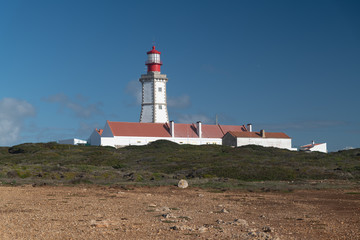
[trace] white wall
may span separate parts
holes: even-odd
[[[291,138],[237,138],[237,146],[252,145],[250,144],[259,145],[265,147],[270,147],[285,148],[290,150],[291,148]]]
[[[58,143],[61,144],[79,145],[80,144],[87,144],[87,141],[79,139],[73,138],[74,139],[59,140]]]
[[[325,143],[321,144],[318,144],[314,146],[309,150],[311,151],[316,151],[320,152],[327,153],[327,144]]]
[[[166,104],[166,82],[164,81],[160,81],[157,79],[155,79],[155,85],[154,90],[155,94],[155,100],[154,102],[158,104]],[[159,91],[159,88],[161,88],[161,91]]]
[[[253,145],[257,145],[265,147],[273,147],[291,150],[297,150],[296,148],[292,148],[292,142],[291,138],[245,138],[235,137],[228,133],[223,137],[223,145],[234,146],[238,147],[240,146]]]
[[[252,145],[258,145],[266,147],[274,147],[292,150],[291,141],[291,139],[277,138],[237,138],[237,146]]]
[[[122,147],[132,145],[145,145],[151,142],[159,140],[166,140],[174,142],[180,144],[188,144],[197,145],[214,144],[221,145],[223,141],[219,138],[177,138],[167,137],[169,138],[163,137],[113,137],[115,138],[109,137],[101,137],[101,145],[104,146]]]

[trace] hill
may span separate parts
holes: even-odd
[[[328,179],[358,181],[360,180],[360,149],[346,150],[327,154],[314,152],[295,152],[274,148],[266,148],[253,145],[235,148],[225,146],[211,145],[196,146],[192,145],[179,145],[175,143],[166,141],[157,141],[145,146],[130,146],[119,149],[108,147],[61,145],[54,143],[29,143],[8,147],[0,147],[0,180],[4,183],[66,184],[83,183],[112,184],[145,184],[166,185],[175,183],[180,178],[190,179],[194,184],[205,185],[239,186],[245,182],[264,181],[304,181]]]

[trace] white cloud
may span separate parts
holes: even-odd
[[[19,140],[22,128],[23,128],[23,122],[25,118],[30,117],[35,115],[35,108],[29,103],[25,101],[12,98],[5,98],[0,101],[0,145],[8,145],[13,143]]]
[[[175,97],[169,97],[168,100],[167,105],[168,103],[168,107],[177,108],[185,108],[189,107],[191,103],[190,98],[188,95],[181,95],[183,96]]]
[[[214,121],[206,115],[198,114],[182,114],[178,116],[177,119],[179,123],[194,123],[200,121],[203,123],[210,124]]]
[[[48,102],[55,103],[59,103],[60,107],[64,109],[65,108],[71,110],[75,115],[76,116],[80,118],[88,118],[95,115],[102,114],[102,112],[101,108],[102,104],[100,102],[93,104],[87,104],[83,102],[87,99],[81,95],[77,96],[77,97],[76,101],[71,99],[63,93],[58,93],[60,94],[53,95],[46,98],[44,100]]]

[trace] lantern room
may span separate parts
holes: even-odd
[[[161,52],[157,51],[155,48],[155,46],[153,46],[151,51],[147,52],[148,58],[147,62],[146,60],[146,64],[148,67],[148,72],[160,72],[160,70],[162,63],[160,59],[160,56]]]

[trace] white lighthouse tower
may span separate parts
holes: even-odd
[[[142,84],[142,105],[140,118],[140,122],[147,123],[164,123],[169,122],[167,107],[166,90],[166,84],[168,80],[166,74],[161,74],[160,70],[162,63],[160,60],[160,56],[161,52],[157,51],[154,45],[151,51],[147,52],[148,58],[146,62],[147,68],[147,74],[142,74],[139,80]]]

